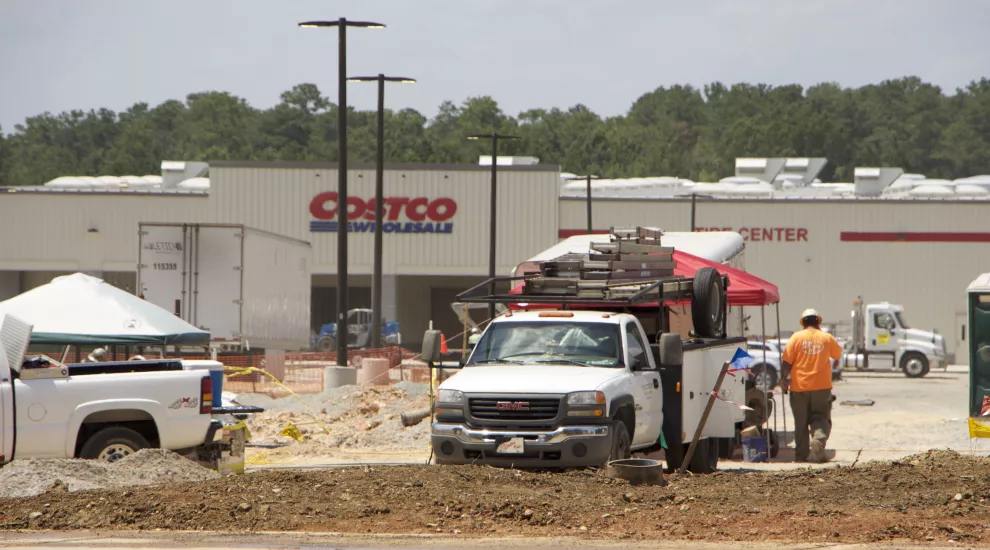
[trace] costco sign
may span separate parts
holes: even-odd
[[[390,197],[383,200],[383,233],[432,233],[449,234],[453,232],[453,225],[451,221],[457,210],[457,204],[453,199],[445,197],[430,199],[423,197]],[[338,215],[340,208],[337,191],[329,191],[316,195],[311,201],[309,207],[313,219],[310,223],[310,232],[337,232],[339,225]],[[348,232],[374,232],[377,221],[375,217],[376,202],[374,198],[367,200],[350,195],[347,200],[347,208]]]

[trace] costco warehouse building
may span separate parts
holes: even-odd
[[[783,329],[794,330],[801,309],[815,306],[829,322],[846,322],[857,295],[869,302],[886,301],[905,305],[907,321],[917,328],[934,328],[945,334],[950,353],[964,364],[965,287],[979,274],[990,270],[990,235],[986,220],[990,211],[990,177],[979,176],[953,182],[928,180],[893,169],[858,169],[855,183],[822,184],[813,179],[824,159],[738,159],[736,176],[706,185],[670,177],[594,181],[593,224],[596,230],[635,225],[657,226],[669,231],[735,230],[746,240],[745,269],[778,285]],[[164,162],[162,176],[83,178],[59,178],[42,187],[5,188],[0,206],[0,231],[8,236],[0,252],[0,301],[50,281],[54,276],[83,270],[134,292],[139,222],[240,223],[312,243],[312,327],[333,320],[335,311],[336,231],[336,166],[330,163]],[[457,293],[484,279],[488,269],[490,166],[480,165],[386,165],[383,288],[384,318],[400,320],[405,343],[417,343],[430,320],[450,335],[461,331],[450,305]],[[501,275],[567,236],[586,232],[585,182],[568,182],[557,165],[503,165],[500,158],[497,267]],[[372,218],[375,170],[370,164],[351,167],[350,307],[369,307],[373,255]],[[759,333],[759,311],[748,325]]]

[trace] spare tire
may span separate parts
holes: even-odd
[[[718,338],[723,336],[722,331],[724,316],[725,291],[722,278],[716,269],[711,267],[702,267],[696,273],[693,280],[693,290],[691,303],[694,331],[700,338]]]

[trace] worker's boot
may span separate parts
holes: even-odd
[[[810,443],[810,448],[811,450],[810,457],[812,461],[821,463],[827,461],[827,456],[825,452],[825,445],[827,437],[821,430],[816,430]]]

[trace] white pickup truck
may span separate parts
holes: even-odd
[[[212,382],[207,372],[183,370],[181,361],[144,361],[64,365],[44,356],[24,358],[32,327],[8,314],[0,321],[0,464],[16,459],[35,458],[86,458],[112,461],[143,448],[153,447],[191,453],[215,444],[223,427],[213,416]]]
[[[668,469],[681,467],[724,367],[745,343],[745,338],[727,338],[726,299],[727,278],[711,267],[699,268],[692,278],[674,276],[673,247],[661,245],[662,229],[612,230],[608,242],[592,243],[588,253],[569,253],[540,261],[537,270],[513,277],[490,279],[458,295],[460,303],[509,304],[509,310],[492,320],[456,373],[440,384],[434,404],[431,443],[437,463],[474,463],[527,468],[557,468],[601,466],[612,460],[628,458],[635,451],[649,453],[664,449]],[[734,403],[745,403],[745,379],[739,372],[725,377],[716,396],[729,403],[715,401],[687,467],[696,474],[714,471],[720,457],[732,456],[745,415]],[[691,305],[691,336],[685,339],[670,329],[670,307],[689,301]],[[422,356],[438,361],[439,331],[426,331]],[[494,294],[493,289],[514,284],[508,294]]]
[[[729,361],[744,339],[693,339],[683,343],[677,334],[662,334],[659,344],[651,344],[636,315],[595,311],[527,311],[508,313],[495,319],[486,329],[461,370],[440,385],[437,395],[431,441],[438,463],[478,463],[507,466],[560,468],[603,465],[609,460],[629,457],[632,452],[655,452],[666,446],[665,457],[670,470],[680,466],[724,361]],[[724,445],[731,445],[743,416],[741,410],[726,403],[716,403],[688,469],[705,474],[715,470]],[[725,377],[719,396],[737,403],[744,403],[743,376]]]

